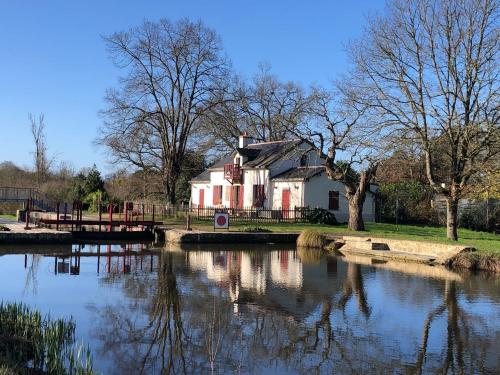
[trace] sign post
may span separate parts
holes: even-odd
[[[229,232],[229,214],[224,212],[216,212],[214,215],[214,230],[221,229],[225,229]]]

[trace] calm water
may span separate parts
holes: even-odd
[[[498,373],[500,366],[500,278],[462,275],[439,268],[408,264],[373,262],[368,258],[317,257],[314,253],[270,246],[265,249],[242,247],[222,248],[214,246],[186,251],[172,249],[168,252],[149,251],[144,245],[108,246],[72,246],[83,255],[67,257],[40,254],[69,252],[71,248],[0,248],[0,252],[17,251],[21,254],[0,256],[0,300],[25,302],[55,317],[74,316],[79,339],[91,345],[96,369],[105,374],[123,374],[198,373],[305,374],[326,373],[409,373]],[[84,256],[99,251],[101,256]],[[130,255],[119,255],[126,249]]]

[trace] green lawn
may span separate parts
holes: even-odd
[[[234,223],[230,226],[232,231],[238,231],[243,229],[248,226],[264,228],[277,232],[299,232],[304,229],[314,229],[321,232],[342,235],[354,235],[369,236],[402,239],[438,242],[442,243],[466,245],[472,246],[482,253],[493,255],[500,258],[500,236],[492,233],[480,232],[464,229],[458,229],[459,240],[455,242],[446,239],[446,228],[442,227],[433,227],[410,225],[400,225],[381,223],[366,223],[366,231],[360,232],[355,232],[348,229],[346,225],[340,225],[332,226],[298,223]],[[193,221],[193,228],[203,230],[212,230],[213,227],[209,221]],[[185,219],[168,219],[163,222],[167,225],[180,226],[185,226]]]
[[[11,220],[15,220],[14,221],[17,219],[16,216],[17,215],[5,214],[0,214],[0,218]]]

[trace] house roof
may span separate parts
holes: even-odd
[[[280,181],[301,180],[306,180],[323,172],[325,172],[325,166],[308,166],[306,167],[297,167],[291,168],[271,178],[274,181]]]
[[[191,182],[199,183],[204,182],[210,182],[210,169],[207,169],[195,177],[191,179]]]
[[[285,157],[295,150],[297,146],[303,142],[302,140],[299,139],[289,140],[251,144],[245,148],[253,151],[250,151],[255,154],[255,156],[243,164],[243,168],[259,168],[266,167],[275,162]],[[252,150],[257,150],[258,152],[254,151]]]
[[[250,144],[243,148],[237,148],[237,150],[226,156],[216,161],[206,170],[199,175],[190,180],[193,182],[205,182],[210,180],[210,171],[221,170],[224,168],[224,164],[232,164],[237,153],[248,158],[248,159],[242,166],[243,169],[250,168],[264,168],[281,159],[285,159],[293,154],[298,146],[305,141],[298,139],[293,139],[291,140],[275,141]]]

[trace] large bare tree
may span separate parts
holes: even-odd
[[[435,192],[444,196],[447,202],[447,238],[457,240],[457,213],[458,203],[472,177],[481,171],[481,167],[491,159],[498,158],[500,154],[498,57],[500,38],[498,22],[499,3],[495,0],[394,0],[389,2],[385,15],[370,19],[364,37],[349,48],[354,67],[350,78],[352,90],[356,92],[358,102],[368,106],[377,114],[380,123],[388,128],[382,132],[390,133],[398,139],[411,140],[420,146],[424,155],[426,178]]]
[[[184,19],[174,23],[163,19],[158,22],[145,22],[140,26],[125,32],[119,32],[105,38],[107,48],[116,66],[124,71],[125,75],[119,79],[119,89],[109,89],[106,94],[107,108],[102,112],[105,120],[99,142],[110,150],[116,162],[124,162],[130,164],[147,173],[158,173],[162,176],[166,199],[173,204],[176,200],[176,184],[180,174],[182,161],[193,140],[193,130],[208,110],[216,103],[213,99],[228,75],[229,65],[222,51],[220,39],[216,33],[199,22],[194,23]]]

